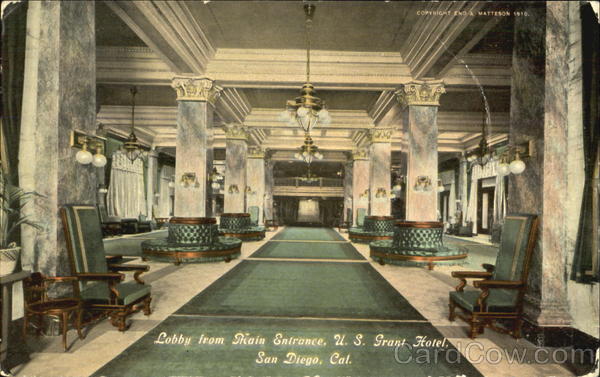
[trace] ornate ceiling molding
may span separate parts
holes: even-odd
[[[177,101],[197,101],[208,102],[214,105],[220,96],[223,89],[215,84],[215,81],[206,77],[199,77],[177,76],[173,78],[171,87],[177,92]]]

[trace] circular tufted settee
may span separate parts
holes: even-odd
[[[176,264],[185,263],[197,263],[221,261],[229,261],[240,256],[241,240],[235,238],[219,236],[218,227],[214,218],[191,218],[175,217],[170,219],[168,229],[168,238],[147,240],[142,242],[142,259],[166,262],[172,262]]]
[[[392,240],[377,240],[370,243],[370,257],[381,264],[392,264],[410,266],[419,266],[426,265],[431,270],[435,264],[456,264],[456,261],[467,257],[467,250],[460,247],[445,246],[443,243],[443,223],[439,222],[434,222],[396,221]]]
[[[362,227],[353,227],[349,229],[349,237],[352,242],[363,243],[368,243],[377,240],[391,240],[393,237],[395,219],[390,216],[366,216]]]
[[[265,227],[252,224],[250,214],[248,213],[223,213],[220,218],[219,234],[228,237],[233,237],[241,239],[243,241],[256,241],[264,239],[265,235]]]

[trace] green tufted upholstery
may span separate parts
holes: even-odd
[[[249,206],[248,208],[248,212],[250,215],[250,223],[255,226],[258,225],[259,219],[259,210],[260,210],[258,206]]]
[[[394,232],[394,245],[401,250],[421,250],[435,252],[443,245],[442,241],[443,229],[442,227],[436,228],[422,228],[400,227],[395,227]]]
[[[115,283],[115,279],[106,279],[115,273],[111,271],[127,270],[143,272],[147,270],[147,266],[130,265],[129,268],[115,265],[108,266],[105,254],[99,213],[96,206],[88,205],[65,205],[61,210],[61,215],[71,262],[72,274],[79,277],[78,293],[86,306],[94,310],[111,310],[110,314],[114,324],[122,331],[126,330],[125,317],[130,314],[135,312],[132,307],[135,304],[144,305],[145,314],[150,314],[151,287],[140,282]],[[111,280],[119,294],[116,298],[109,289],[109,280]],[[104,278],[85,278],[86,274],[104,274]]]
[[[177,244],[190,244],[211,245],[216,240],[218,240],[218,228],[217,224],[182,224],[174,223],[169,225],[168,232],[168,241]]]
[[[251,226],[250,216],[239,217],[235,216],[221,216],[220,225],[220,229],[235,230],[245,229]]]
[[[363,229],[368,232],[383,233],[394,232],[394,221],[395,221],[392,217],[381,219],[375,218],[371,216],[366,216],[364,219]]]
[[[357,227],[361,227],[363,226],[365,217],[367,212],[365,208],[358,208],[357,210],[356,219],[356,223]]]
[[[522,318],[522,303],[528,276],[528,267],[535,244],[537,228],[537,216],[529,214],[516,214],[505,217],[501,241],[495,265],[491,276],[479,277],[482,281],[475,286],[488,290],[489,295],[485,301],[484,307],[480,307],[478,300],[482,298],[481,291],[465,291],[462,286],[457,287],[456,291],[449,293],[450,307],[450,320],[454,319],[456,306],[468,314],[469,318],[461,317],[469,322],[471,326],[471,338],[483,331],[484,326],[491,325],[492,321],[499,318],[514,319],[513,329],[508,331],[516,338],[520,337]],[[463,279],[476,272],[455,271],[452,276]],[[502,287],[489,287],[485,284],[488,280],[492,284],[502,284]],[[511,285],[514,289],[508,289]]]

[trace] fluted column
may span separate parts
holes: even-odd
[[[356,225],[357,212],[359,208],[364,208],[368,214],[369,208],[369,178],[370,174],[369,167],[370,163],[367,148],[360,148],[353,151],[352,155],[353,161],[353,175],[352,179],[353,203],[353,225]]]
[[[438,135],[437,118],[440,95],[446,92],[442,81],[420,81],[406,84],[396,92],[400,102],[405,107],[404,118],[404,132],[407,138],[407,166],[406,219],[413,221],[438,221],[437,183],[438,171],[438,160],[437,139]],[[418,181],[423,184],[417,185]]]
[[[254,206],[259,207],[259,214],[258,221],[260,225],[264,221],[263,217],[265,200],[264,199],[266,190],[265,179],[265,154],[264,150],[258,147],[251,147],[248,151],[246,183],[249,188],[249,191],[246,196],[247,207]]]
[[[213,145],[213,124],[214,106],[221,92],[221,88],[215,85],[214,81],[205,77],[174,77],[172,84],[177,93],[178,109],[177,122],[175,206],[174,213],[176,217],[211,217],[211,213],[209,173],[212,169],[213,155],[212,151]],[[195,182],[186,186],[179,184],[183,174],[195,174]]]
[[[391,200],[389,196],[391,184],[391,140],[393,133],[393,129],[372,129],[370,133],[371,144],[369,148],[370,162],[369,188],[370,198],[370,209],[369,214],[376,216],[389,216],[391,213]]]
[[[243,125],[235,124],[225,125],[226,141],[226,166],[225,185],[224,208],[224,213],[246,213],[245,194],[247,183],[246,171],[247,167],[247,152],[248,148],[247,144],[248,136],[247,130]]]

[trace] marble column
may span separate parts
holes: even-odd
[[[442,81],[420,81],[406,84],[396,92],[401,103],[405,106],[404,119],[404,130],[407,140],[407,164],[406,219],[410,221],[438,221],[438,194],[436,189],[438,177],[438,159],[437,140],[438,136],[437,117],[440,96],[446,92]],[[419,186],[415,184],[419,181],[427,184]],[[416,188],[425,188],[422,191]]]
[[[508,213],[535,213],[541,215],[537,246],[532,259],[524,309],[526,315],[533,323],[545,328],[569,326],[570,322],[566,293],[566,240],[568,184],[568,124],[567,120],[569,76],[569,2],[548,2],[545,7],[531,6],[525,8],[530,15],[527,19],[515,18],[515,35],[513,53],[509,141],[513,146],[530,140],[534,141],[533,155],[525,160],[527,167],[521,175],[509,175],[508,196]],[[528,19],[532,17],[540,22],[531,23]],[[544,342],[540,337],[537,341]]]
[[[263,217],[265,200],[264,199],[266,190],[265,171],[265,151],[258,147],[251,147],[248,151],[246,183],[250,191],[247,193],[246,198],[247,207],[254,206],[259,207],[259,216],[258,220],[259,224],[264,224],[264,219]]]
[[[264,216],[266,220],[274,220],[275,215],[273,209],[274,198],[273,195],[274,182],[273,171],[273,166],[274,164],[267,154],[265,157],[265,183],[264,206]]]
[[[146,194],[147,211],[147,215],[148,219],[153,219],[153,209],[156,202],[155,193],[157,193],[158,167],[158,153],[153,149],[148,153],[147,170],[146,177],[147,181]]]
[[[462,221],[461,222],[461,226],[466,226],[466,213],[468,197],[468,163],[465,157],[461,155],[459,162],[458,190],[458,199],[461,206],[457,206],[457,209],[460,209]]]
[[[43,227],[43,232],[27,226],[22,226],[22,264],[24,269],[38,271],[51,276],[69,274],[70,270],[62,226],[59,216],[59,208],[68,203],[96,204],[98,179],[95,166],[76,163],[75,155],[79,150],[70,146],[71,131],[77,129],[93,135],[96,128],[96,82],[95,9],[93,2],[79,1],[57,2],[29,2],[27,22],[26,55],[24,78],[19,158],[19,185],[26,191],[35,191],[44,196],[26,204],[22,213]]]
[[[246,212],[245,193],[247,185],[247,156],[248,144],[247,146],[248,134],[247,130],[243,125],[235,124],[225,125],[226,141],[226,166],[225,185],[224,208],[224,213],[242,213]]]
[[[344,203],[343,221],[350,221],[352,220],[353,196],[353,164],[352,160],[345,162],[343,167],[344,171],[343,185],[344,189]]]
[[[352,187],[353,193],[353,225],[356,226],[357,213],[359,208],[364,209],[368,214],[369,208],[369,183],[370,171],[369,167],[370,163],[367,148],[360,148],[355,150],[354,150],[352,155],[353,161]]]
[[[371,143],[369,148],[370,162],[369,184],[370,204],[370,209],[369,214],[376,216],[389,216],[391,213],[391,201],[389,194],[391,191],[391,140],[393,133],[393,129],[372,129],[370,132]]]
[[[178,217],[208,217],[212,215],[209,175],[212,170],[213,126],[214,106],[221,93],[221,88],[215,85],[214,81],[205,77],[192,77],[178,76],[173,79],[172,86],[176,91],[178,104],[175,180],[175,201],[174,215]],[[195,182],[186,186],[182,185],[180,181],[184,174],[195,175]]]

